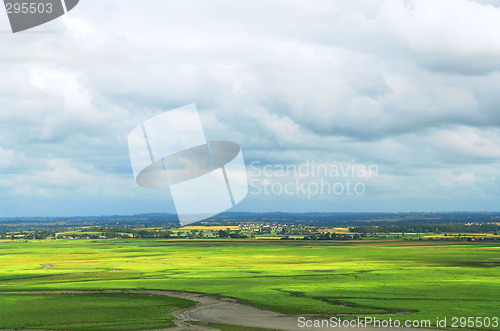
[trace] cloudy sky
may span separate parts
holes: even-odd
[[[67,16],[28,31],[12,35],[5,10],[0,12],[0,216],[35,216],[94,215],[176,211],[167,190],[139,188],[133,181],[126,136],[136,126],[148,118],[174,108],[195,102],[204,122],[208,138],[234,141],[241,144],[251,182],[249,195],[234,211],[411,211],[499,210],[500,186],[500,1],[432,0],[294,0],[252,1],[82,0]],[[336,169],[376,166],[377,171],[363,175],[299,174],[280,175],[279,168],[310,164]],[[304,193],[299,185],[345,185],[347,181],[364,186],[362,194]],[[288,193],[278,191],[290,182]]]

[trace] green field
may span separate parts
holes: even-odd
[[[379,315],[394,319],[429,319],[434,321],[436,317],[470,316],[491,317],[499,316],[500,280],[500,245],[492,243],[455,244],[445,243],[437,244],[397,241],[328,242],[244,240],[198,241],[121,239],[123,240],[80,240],[0,241],[0,292],[75,290],[133,289],[156,289],[201,292],[219,296],[230,296],[250,305],[288,314],[340,314]],[[189,301],[152,295],[103,293],[79,295],[61,294],[5,294],[0,294],[0,328],[25,328],[64,329],[72,322],[71,329],[85,330],[137,328],[146,329],[172,326],[170,311],[189,305]],[[111,312],[106,319],[98,313],[78,314],[79,309]]]
[[[4,294],[0,296],[0,319],[2,328],[37,328],[61,330],[87,330],[91,329],[108,330],[136,330],[141,329],[146,325],[151,328],[157,328],[175,326],[172,322],[173,316],[169,312],[193,305],[190,301],[181,299],[159,296],[140,294],[101,293],[95,294],[43,294]]]

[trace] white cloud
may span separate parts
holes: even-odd
[[[436,69],[450,70],[460,72],[490,71],[499,69],[500,42],[494,33],[500,28],[500,9],[487,5],[483,5],[467,0],[445,0],[401,1],[391,0],[384,2],[378,17],[384,30],[398,39],[403,45],[407,46],[417,61]]]
[[[12,150],[4,149],[0,147],[0,169],[8,169],[12,164],[14,157],[15,152]]]

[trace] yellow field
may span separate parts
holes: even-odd
[[[461,234],[462,237],[467,237],[478,238],[482,237],[495,238],[495,237],[500,238],[500,235],[496,235],[492,233],[481,234],[477,233],[468,233],[464,234]],[[446,236],[443,234],[426,236],[426,238],[436,238],[434,239],[441,238],[450,238],[458,236],[458,233],[451,233],[453,234],[449,234]]]
[[[229,229],[233,231],[235,230],[239,230],[240,229],[239,226],[187,226],[182,228],[182,229],[189,230],[212,230],[214,231],[225,230]]]
[[[318,230],[322,233],[329,233],[346,234],[351,234],[351,231],[350,233],[349,228],[343,227],[332,227],[334,228],[330,228]]]

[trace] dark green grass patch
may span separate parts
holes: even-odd
[[[172,322],[173,317],[169,312],[194,305],[192,301],[164,296],[140,294],[105,293],[81,294],[44,294],[0,294],[0,319],[2,328],[9,328],[67,330],[140,330],[162,328],[174,326]]]

